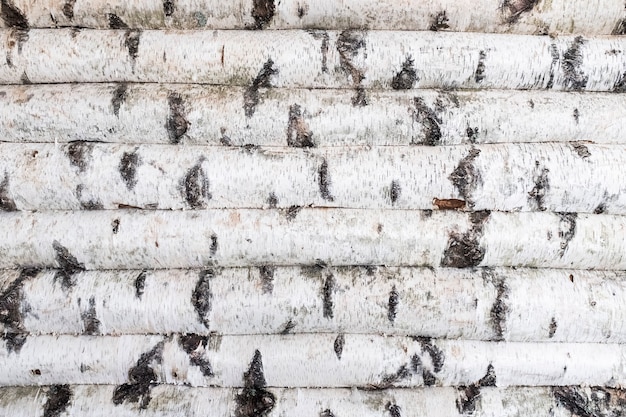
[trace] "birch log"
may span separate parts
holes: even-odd
[[[320,267],[278,268],[268,265],[258,268],[232,268],[197,271],[182,270],[81,272],[64,282],[62,271],[2,271],[0,277],[0,331],[17,346],[29,334],[160,334],[183,333],[235,335],[293,333],[349,333],[402,335],[455,339],[493,340],[547,342],[626,343],[626,281],[622,272],[531,269],[444,269],[364,267],[327,268]],[[210,305],[202,302],[210,297]]]
[[[626,166],[626,145],[562,144],[517,144],[445,147],[415,147],[339,148],[305,151],[285,147],[268,149],[161,145],[104,145],[75,141],[63,147],[50,144],[0,144],[0,195],[3,200],[0,210],[55,210],[114,209],[127,206],[154,209],[251,208],[309,206],[366,209],[390,208],[428,210],[454,203],[457,208],[508,211],[542,211],[626,214],[626,174],[616,167]]]
[[[431,387],[423,389],[392,389],[376,392],[353,389],[286,389],[278,388],[264,389],[264,394],[271,400],[261,415],[272,417],[317,417],[321,416],[364,417],[390,415],[392,410],[396,410],[404,417],[447,417],[456,416],[511,417],[523,415],[566,417],[580,414],[581,410],[594,410],[581,415],[585,417],[619,415],[623,411],[624,391],[610,388],[569,386],[565,387],[521,387],[507,388],[479,387],[471,390],[466,387]],[[142,408],[140,404],[129,402],[115,405],[112,401],[115,391],[115,386],[56,385],[45,387],[0,387],[0,412],[7,416],[22,417],[45,414],[45,410],[58,410],[68,417],[88,415],[92,417],[107,417],[111,415],[122,417],[178,417],[182,415],[193,417],[245,415],[242,400],[244,391],[220,388],[196,388],[167,385],[156,385],[151,390],[152,400]]]
[[[386,31],[309,32],[305,31],[210,31],[70,30],[52,30],[38,29],[29,31],[1,30],[0,38],[7,61],[0,66],[0,83],[131,82],[204,83],[246,87],[244,110],[247,117],[252,117],[260,100],[258,92],[270,87],[349,88],[355,89],[352,101],[355,106],[368,105],[366,89],[454,88],[489,89],[546,89],[584,91],[624,91],[626,64],[622,51],[626,50],[626,37],[559,37],[512,35]],[[180,99],[173,97],[174,105]]]
[[[189,85],[122,84],[38,85],[0,86],[0,111],[12,117],[0,118],[0,142],[41,142],[98,141],[122,143],[177,143],[203,145],[325,147],[359,145],[381,146],[418,144],[451,145],[476,143],[592,141],[601,144],[620,144],[625,143],[622,132],[626,130],[626,95],[607,93],[579,93],[532,91],[393,91],[382,90],[368,92],[368,106],[352,106],[353,92],[344,90],[262,89],[254,116],[247,119],[244,109],[245,88]],[[182,107],[173,106],[168,97],[181,97]],[[176,136],[174,118],[181,120],[180,136]]]
[[[149,383],[186,384],[193,386],[243,387],[245,382],[244,373],[257,376],[259,367],[264,370],[264,379],[269,387],[360,387],[372,389],[425,386],[467,386],[483,380],[494,386],[555,386],[584,384],[612,387],[623,386],[626,381],[626,346],[621,344],[541,343],[501,343],[459,340],[434,340],[426,338],[390,337],[371,335],[302,334],[282,336],[265,335],[233,336],[212,335],[207,337],[190,334],[178,336],[34,336],[28,337],[19,352],[7,349],[6,342],[0,342],[0,363],[3,373],[0,377],[1,385],[99,384],[130,385],[129,390],[135,385]]]
[[[437,30],[517,33],[530,34],[582,33],[591,34],[624,34],[624,6],[621,0],[591,0],[514,1],[482,0],[469,3],[450,0],[435,0],[418,2],[385,0],[312,0],[264,1],[242,0],[223,2],[212,0],[197,1],[183,0],[159,2],[146,0],[129,2],[122,1],[74,0],[70,1],[54,0],[43,1],[25,0],[5,1],[16,11],[19,19],[10,16],[8,11],[3,12],[3,27],[37,27],[41,28],[71,26],[95,28],[107,28],[125,25],[135,28],[150,29],[172,28],[179,29],[237,29],[358,28],[409,30]]]
[[[202,268],[207,266],[302,265],[323,262],[336,266],[351,265],[423,266],[467,267],[476,266],[517,266],[586,269],[626,269],[626,217],[609,215],[578,215],[574,213],[528,213],[425,211],[320,209],[284,210],[242,210],[170,211],[155,211],[27,212],[1,213],[0,248],[0,268],[31,267],[60,267],[69,275],[84,269]]]

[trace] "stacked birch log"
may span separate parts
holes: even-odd
[[[409,416],[626,416],[626,172],[626,12],[623,0],[342,0],[135,0],[0,0],[0,37],[5,58],[0,68],[0,416],[302,416],[306,417]]]

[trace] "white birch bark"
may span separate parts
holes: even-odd
[[[336,334],[299,334],[283,336],[265,335],[231,336],[214,335],[204,338],[196,335],[180,336],[147,336],[143,335],[107,336],[29,336],[19,352],[8,352],[5,341],[0,341],[1,385],[102,384],[141,383],[128,378],[140,369],[150,372],[152,382],[196,386],[244,387],[244,373],[261,363],[267,387],[360,387],[376,389],[430,385],[447,386],[471,385],[483,379],[499,387],[514,386],[554,386],[587,384],[593,386],[619,387],[626,383],[626,348],[623,344],[539,343],[501,343],[461,340],[438,340],[370,335],[344,335],[341,349],[338,354]]]
[[[442,269],[366,267],[329,268],[301,267],[277,268],[267,266],[259,268],[230,268],[207,271],[172,270],[150,271],[97,271],[77,273],[69,286],[63,286],[57,271],[44,271],[26,279],[18,270],[0,273],[0,295],[12,295],[18,299],[13,307],[16,321],[0,320],[0,333],[21,332],[36,334],[156,334],[185,333],[235,335],[293,333],[353,333],[421,336],[434,338],[547,342],[622,343],[626,341],[626,314],[621,307],[626,301],[626,285],[621,272],[531,269]],[[210,308],[202,308],[200,294],[210,295]],[[0,317],[6,317],[10,306],[0,304]]]
[[[0,66],[0,83],[133,82],[206,83],[234,86],[247,86],[247,116],[253,117],[260,90],[270,87],[355,88],[353,103],[359,107],[368,103],[366,89],[407,88],[535,89],[552,88],[559,90],[594,91],[623,91],[626,68],[619,51],[626,50],[626,37],[559,37],[512,35],[386,31],[358,31],[328,32],[319,40],[319,34],[302,31],[187,31],[90,30],[86,31],[40,29],[26,33],[7,30],[0,31],[0,42],[4,45],[7,61]]]
[[[428,210],[442,206],[446,200],[455,199],[458,207],[479,210],[516,211],[553,211],[557,212],[626,214],[626,174],[614,168],[626,166],[626,148],[620,145],[568,144],[519,144],[441,147],[362,147],[303,150],[288,148],[245,149],[234,147],[212,147],[164,145],[105,145],[81,142],[62,146],[47,144],[0,144],[0,173],[3,184],[0,191],[7,201],[4,210],[54,210],[115,209],[126,206],[154,209],[250,208],[306,206],[370,209],[390,208]]]
[[[572,33],[601,34],[620,33],[625,16],[623,4],[620,0],[554,0],[549,2],[480,0],[469,3],[450,0],[435,0],[418,2],[385,0],[299,0],[258,2],[258,6],[251,0],[221,2],[214,0],[195,1],[181,0],[165,2],[143,1],[61,0],[36,1],[32,0],[13,0],[12,4],[22,13],[31,27],[45,27],[74,26],[96,28],[109,28],[112,20],[107,16],[112,13],[132,28],[157,29],[163,28],[194,29],[268,28],[273,29],[317,28],[358,28],[408,30],[437,30],[543,34]],[[10,26],[9,22],[4,21],[4,27]]]
[[[626,217],[609,215],[486,212],[466,213],[443,210],[428,211],[323,209],[281,210],[242,210],[166,211],[28,212],[2,213],[0,218],[4,226],[0,232],[0,268],[31,267],[60,267],[69,272],[76,272],[82,269],[119,269],[202,268],[208,265],[232,266],[275,265],[306,265],[320,260],[331,265],[443,266],[452,267],[487,266],[517,266],[586,269],[626,269]]]
[[[561,388],[541,387],[517,387],[505,388],[483,387],[468,401],[463,388],[443,387],[431,387],[422,389],[392,389],[376,392],[353,389],[295,389],[273,388],[268,390],[274,397],[273,405],[264,416],[309,417],[329,416],[356,417],[389,415],[391,408],[395,406],[406,417],[421,417],[426,414],[433,417],[447,417],[461,415],[468,415],[484,417],[511,417],[523,415],[570,417],[575,410],[575,404],[609,415],[621,412],[620,399],[624,398],[624,391],[610,388],[566,387]],[[238,402],[239,390],[223,388],[197,388],[167,385],[155,385],[151,391],[152,399],[144,410],[136,403],[113,404],[111,400],[115,391],[115,386],[99,385],[68,385],[59,387],[0,387],[0,412],[7,416],[24,417],[43,414],[47,404],[60,403],[64,417],[80,416],[105,417],[112,415],[123,417],[149,416],[160,417],[179,417],[182,413],[189,417],[198,417],[236,415],[241,410]],[[67,401],[58,401],[61,389],[70,395]]]
[[[260,100],[253,117],[246,117],[244,107],[245,88],[189,85],[117,84],[88,84],[84,85],[18,85],[0,87],[0,111],[12,117],[0,118],[0,141],[15,142],[40,142],[97,141],[121,143],[172,143],[168,130],[168,121],[172,118],[168,97],[173,93],[178,94],[184,102],[182,116],[187,122],[185,133],[178,138],[179,143],[202,145],[233,145],[286,146],[291,142],[302,147],[306,138],[316,147],[358,145],[385,146],[429,143],[433,145],[451,145],[480,143],[592,141],[601,144],[624,144],[622,132],[626,130],[626,96],[607,93],[577,93],[530,91],[384,91],[368,91],[368,106],[352,106],[353,91],[340,90],[266,89],[259,91]],[[417,109],[415,97],[423,102]]]

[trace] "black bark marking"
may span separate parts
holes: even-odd
[[[120,219],[115,218],[111,223],[112,232],[113,234],[117,234],[119,232],[120,220]]]
[[[301,106],[297,104],[294,104],[289,107],[289,119],[287,131],[287,143],[289,147],[308,148],[315,147],[315,144],[312,139],[312,131],[310,131],[302,112]]]
[[[534,101],[531,98],[528,102],[529,105],[531,109],[534,109],[535,105]]]
[[[567,50],[563,54],[562,68],[564,77],[564,87],[569,90],[576,91],[583,90],[586,86],[589,77],[585,75],[580,68],[583,62],[583,58],[581,48],[585,41],[582,36],[577,36]]]
[[[424,138],[420,141],[412,140],[411,144],[422,144],[430,146],[434,146],[440,143],[442,135],[440,125],[442,122],[441,118],[437,115],[435,111],[428,107],[422,98],[416,96],[413,100],[413,107],[412,112],[414,121],[421,124],[423,127]]]
[[[577,417],[615,417],[622,416],[626,407],[626,397],[623,390],[617,390],[607,389],[600,387],[592,387],[588,388],[571,386],[557,386],[552,388],[553,394],[558,405],[564,408]]]
[[[502,11],[504,12],[505,18],[505,22],[509,24],[516,23],[519,19],[522,14],[530,11],[535,7],[539,0],[503,0],[501,6]]]
[[[420,356],[419,356],[416,354],[414,354],[411,359],[411,369],[413,373],[418,373],[418,372],[422,367],[422,362]]]
[[[190,124],[186,116],[186,110],[184,101],[181,95],[176,92],[170,92],[168,95],[168,100],[169,114],[166,121],[165,127],[171,144],[178,144],[186,133]]]
[[[275,13],[275,4],[274,0],[253,0],[253,6],[251,14],[255,22],[254,25],[249,26],[248,29],[252,29],[257,30],[263,29],[269,24],[273,17]]]
[[[134,66],[135,61],[138,56],[138,52],[141,34],[141,30],[126,30],[124,37],[124,44],[128,51],[129,56]]]
[[[85,171],[88,166],[89,161],[94,147],[93,143],[82,141],[72,141],[66,146],[65,152],[69,160],[71,165],[77,168],[81,173]]]
[[[483,259],[485,254],[485,248],[481,246],[480,240],[483,233],[483,227],[490,214],[490,211],[478,211],[470,214],[471,227],[467,232],[463,233],[451,232],[449,236],[448,244],[444,252],[443,258],[441,262],[441,267],[465,268],[478,266]]]
[[[32,83],[29,78],[25,70],[20,78],[20,82],[25,85],[32,84]]]
[[[121,159],[119,164],[118,169],[123,180],[128,190],[132,190],[137,182],[136,175],[137,171],[137,167],[141,165],[142,162],[140,157],[136,150],[131,152],[124,152]]]
[[[626,91],[626,72],[624,72],[616,81],[612,89],[613,92],[620,93],[625,93]]]
[[[9,0],[2,0],[0,6],[0,15],[6,26],[12,28],[24,30],[29,30],[29,24],[27,19],[23,12],[13,4],[13,2]]]
[[[214,232],[210,237],[211,243],[209,248],[211,257],[213,257],[216,255],[218,248],[218,237]]]
[[[328,165],[326,159],[323,159],[321,164],[318,170],[318,184],[321,196],[324,200],[332,202],[334,199],[330,192],[331,179],[328,170]]]
[[[271,58],[266,61],[261,70],[244,93],[244,109],[245,115],[249,118],[253,116],[260,101],[259,92],[259,88],[271,88],[271,77],[279,72],[274,66],[273,60]]]
[[[478,127],[472,128],[468,126],[466,129],[466,134],[470,143],[474,144],[477,142],[477,138],[479,131]]]
[[[301,206],[297,206],[293,205],[295,206],[291,206],[285,210],[285,215],[288,221],[291,221],[295,219],[302,208]]]
[[[276,268],[275,266],[267,265],[259,267],[259,273],[261,281],[263,293],[267,294],[271,294],[273,290],[273,284],[274,276]]]
[[[63,6],[62,11],[65,17],[69,19],[70,21],[73,20],[74,14],[74,7],[76,0],[66,0]]]
[[[579,120],[580,114],[578,109],[576,107],[573,112],[573,116],[576,124],[579,124]]]
[[[447,17],[446,12],[445,10],[437,13],[433,18],[431,22],[431,24],[429,28],[430,31],[438,31],[448,29],[451,27],[448,24],[449,20]]]
[[[368,101],[361,83],[365,79],[364,70],[359,68],[353,63],[353,59],[359,54],[360,50],[366,48],[366,32],[353,30],[344,30],[339,34],[336,44],[336,48],[339,54],[341,70],[345,72],[351,79],[356,92],[355,96],[352,99],[353,106],[364,106],[368,104]]]
[[[456,400],[457,409],[461,415],[472,415],[476,410],[476,401],[479,399],[481,391],[481,387],[490,386],[496,386],[496,375],[493,367],[490,363],[488,367],[487,374],[477,382],[467,386],[462,386],[458,388],[459,394]]]
[[[399,294],[394,284],[391,291],[389,295],[387,310],[387,317],[389,321],[393,324],[395,320],[397,313],[397,308],[399,304],[400,299]]]
[[[201,209],[206,207],[206,201],[210,200],[212,196],[209,190],[209,181],[207,176],[202,167],[202,163],[205,162],[203,156],[198,163],[188,170],[182,181],[182,195],[188,205],[192,209]]]
[[[174,0],[164,0],[163,3],[163,8],[164,14],[166,17],[170,17],[173,15],[175,8]]]
[[[546,168],[541,168],[538,160],[535,163],[534,188],[528,193],[528,197],[529,201],[533,203],[539,211],[546,211],[545,202],[545,197],[550,188],[549,180],[548,176],[549,170]]]
[[[401,187],[398,180],[394,180],[391,182],[390,191],[390,197],[392,204],[395,204],[399,197],[400,197],[401,191]]]
[[[298,5],[297,10],[297,14],[298,18],[302,19],[308,12],[308,5],[305,5],[304,7],[300,5]]]
[[[43,417],[58,417],[65,412],[72,399],[73,394],[69,385],[52,385],[47,392],[47,399],[43,409]]]
[[[496,291],[496,298],[490,310],[489,320],[494,332],[494,341],[504,341],[504,335],[506,331],[506,322],[509,309],[506,303],[509,297],[509,288],[504,278],[496,275],[492,272],[488,270],[483,270],[483,279],[493,285]]]
[[[322,55],[322,67],[321,69],[323,73],[328,73],[327,57],[329,49],[329,36],[326,31],[316,30],[308,30],[307,32],[316,40],[322,40],[321,44],[320,51]]]
[[[552,42],[550,49],[552,60],[549,72],[549,78],[547,83],[546,88],[549,89],[553,88],[555,74],[555,70],[560,60],[560,55],[557,46]]]
[[[548,336],[549,338],[553,338],[556,332],[558,326],[555,317],[552,317],[551,321],[549,325],[549,331]]]
[[[188,334],[179,336],[178,342],[182,349],[186,352],[190,359],[190,363],[195,366],[199,367],[202,373],[206,377],[213,377],[214,373],[209,360],[204,357],[205,351],[208,344],[209,338],[208,336],[202,336],[195,334]]]
[[[128,85],[125,83],[120,83],[115,89],[112,96],[111,103],[113,110],[114,115],[119,118],[119,111],[121,106],[125,101],[127,97],[127,89]]]
[[[474,163],[475,159],[479,156],[480,150],[472,148],[469,152],[469,154],[460,161],[458,165],[448,178],[457,189],[459,193],[467,203],[470,208],[473,207],[472,197],[471,195],[478,185],[482,183],[480,172],[475,168]]]
[[[320,413],[320,417],[335,417],[335,416],[330,409],[325,409]]]
[[[437,382],[436,378],[433,373],[426,369],[422,369],[422,377],[424,386],[434,386]]]
[[[570,241],[574,238],[576,231],[577,213],[557,213],[560,220],[559,223],[559,231],[558,235],[561,240],[559,254],[560,257],[563,257],[569,245]]]
[[[112,401],[115,405],[119,405],[125,402],[139,403],[139,409],[146,409],[151,399],[150,391],[152,386],[158,379],[157,374],[152,367],[153,361],[160,364],[162,360],[164,341],[161,341],[151,350],[141,355],[135,366],[130,369],[128,373],[128,382],[116,387],[113,394]]]
[[[81,208],[85,210],[102,210],[104,207],[100,201],[91,199],[87,200],[83,200],[82,193],[83,193],[84,185],[79,183],[76,188],[76,195],[81,205]]]
[[[285,335],[290,333],[296,326],[296,325],[290,318],[285,324],[283,328],[280,332],[281,335]]]
[[[585,159],[591,156],[591,154],[588,149],[583,143],[579,142],[570,142],[570,144],[579,157]]]
[[[484,74],[485,70],[485,65],[486,53],[483,49],[479,53],[479,59],[474,75],[474,79],[476,83],[480,83],[484,80],[485,76]]]
[[[333,345],[334,351],[339,361],[340,360],[342,355],[345,342],[345,338],[344,334],[338,334],[335,340]]]
[[[414,62],[411,56],[408,56],[402,66],[402,69],[394,75],[392,79],[391,86],[394,90],[407,90],[413,88],[413,87],[418,79],[417,73],[414,66]]]
[[[432,343],[432,339],[427,337],[418,337],[414,338],[419,342],[423,352],[428,353],[431,359],[432,366],[435,373],[439,373],[442,369],[445,362],[445,356],[444,352]]]
[[[3,180],[0,183],[0,211],[17,211],[17,207],[14,200],[9,196],[9,180],[8,173],[5,172]]]
[[[120,18],[116,15],[112,13],[108,13],[107,15],[109,23],[109,28],[112,29],[116,30],[123,29],[129,29],[129,26]]]
[[[96,335],[100,333],[100,322],[97,317],[95,303],[95,299],[93,296],[89,298],[89,305],[88,309],[81,313],[81,320],[82,318],[84,328],[83,333],[85,335]]]
[[[62,288],[67,291],[75,284],[73,280],[73,275],[81,271],[85,270],[84,264],[79,262],[76,257],[72,255],[68,249],[60,244],[57,240],[53,240],[53,248],[55,252],[55,259],[61,269],[57,272],[54,278],[55,282],[60,281]]]
[[[144,292],[145,286],[145,282],[147,275],[147,271],[144,270],[136,277],[134,282],[135,292],[135,296],[137,299],[141,299]]]
[[[387,403],[385,407],[386,409],[389,413],[391,417],[401,417],[401,408],[397,405],[390,402],[387,402]]]
[[[333,295],[335,288],[336,283],[333,275],[329,274],[325,280],[323,284],[322,292],[323,308],[323,317],[328,319],[332,319],[334,315],[333,309],[334,307],[333,299]]]
[[[269,208],[276,208],[279,202],[279,201],[275,193],[273,192],[271,192],[267,200],[267,202],[269,206]]]
[[[247,372],[243,375],[244,387],[236,397],[237,409],[236,407],[235,417],[263,417],[269,414],[275,405],[276,399],[274,395],[269,391],[265,389],[266,383],[263,370],[262,357],[260,351],[256,350],[254,356]]]
[[[209,321],[207,315],[211,308],[212,303],[211,280],[215,275],[215,271],[211,269],[199,272],[199,278],[193,291],[191,300],[200,322],[209,330]]]
[[[388,389],[392,387],[399,382],[406,378],[410,377],[410,372],[406,365],[402,365],[397,371],[391,374],[385,374],[382,378],[380,383],[367,385],[367,390],[384,390]]]
[[[605,213],[607,209],[606,208],[606,204],[604,203],[600,203],[596,208],[594,211],[594,214],[601,214]]]
[[[39,269],[23,269],[20,274],[0,295],[0,322],[4,327],[4,332],[0,332],[0,338],[5,340],[8,353],[14,352],[19,353],[26,340],[27,336],[26,330],[24,326],[24,312],[21,306],[24,297],[23,290],[23,286],[24,282],[34,277],[39,273]]]
[[[620,19],[616,24],[614,28],[611,33],[613,35],[626,35],[626,19]]]

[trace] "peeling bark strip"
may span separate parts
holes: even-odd
[[[269,24],[273,17],[275,12],[275,5],[274,0],[253,0],[253,6],[251,14],[256,23],[250,29],[263,29]]]
[[[274,66],[274,61],[270,58],[265,63],[255,79],[253,80],[251,85],[244,91],[244,111],[247,118],[249,118],[253,116],[260,101],[259,92],[259,88],[268,88],[272,87],[271,82],[271,77],[279,72]]]
[[[115,389],[112,400],[115,405],[119,405],[126,402],[135,403],[139,403],[139,409],[146,409],[151,400],[150,391],[153,383],[158,381],[157,373],[152,367],[154,363],[160,364],[162,360],[163,350],[165,341],[161,341],[151,350],[142,354],[135,366],[130,369],[128,373],[128,382],[118,386]]]
[[[583,62],[583,58],[581,50],[582,45],[586,42],[582,36],[577,36],[569,47],[564,53],[561,67],[565,78],[564,87],[569,90],[578,91],[585,89],[589,78],[580,68]]]
[[[312,133],[309,128],[305,119],[300,105],[294,104],[289,107],[289,121],[287,131],[287,143],[289,147],[308,148],[315,147],[315,143],[312,139]]]
[[[15,6],[11,0],[2,0],[0,4],[0,15],[6,26],[12,28],[24,30],[29,30],[29,25],[28,20],[24,14],[20,9]]]
[[[237,404],[236,417],[262,417],[268,415],[272,410],[276,402],[276,398],[273,393],[265,389],[266,385],[263,369],[262,357],[260,351],[256,350],[247,372],[245,372],[243,377],[244,383],[244,387],[235,399]]]
[[[259,273],[262,285],[263,293],[267,294],[271,294],[273,290],[273,286],[274,274],[277,267],[269,265],[265,265],[260,267],[259,268]]]
[[[353,61],[366,46],[366,32],[362,31],[348,30],[344,30],[339,35],[336,42],[336,48],[339,54],[340,68],[352,79],[352,84],[356,91],[355,95],[352,99],[352,105],[362,107],[367,105],[368,103],[362,83],[365,78],[364,70],[356,66]]]
[[[417,73],[414,66],[414,62],[411,56],[408,56],[402,66],[401,70],[392,77],[391,87],[395,90],[405,90],[410,89],[414,87],[416,81],[418,80]]]
[[[399,303],[399,294],[394,284],[390,293],[388,302],[387,315],[389,322],[394,323],[397,313],[397,307]]]
[[[189,207],[193,209],[201,209],[206,207],[206,201],[210,200],[212,196],[209,190],[209,180],[202,167],[204,160],[205,160],[203,156],[198,163],[188,170],[182,182],[183,183],[182,192],[184,198]]]
[[[440,125],[442,122],[441,118],[437,115],[435,111],[428,107],[422,98],[416,96],[413,100],[413,105],[414,109],[411,109],[414,121],[423,125],[424,138],[420,141],[412,140],[411,144],[422,144],[430,146],[434,146],[440,143],[442,136]]]
[[[208,329],[211,327],[207,316],[211,309],[212,296],[211,287],[211,279],[215,276],[215,272],[212,268],[199,273],[199,277],[192,295],[191,301],[198,316],[199,322],[203,324]]]
[[[7,173],[5,172],[3,180],[0,183],[0,211],[17,211],[17,207],[14,200],[9,196],[9,178]]]
[[[112,96],[111,103],[113,110],[114,115],[119,118],[119,111],[121,106],[125,101],[127,97],[127,91],[128,85],[125,83],[120,83],[114,90]]]
[[[76,167],[82,173],[87,169],[89,160],[93,151],[94,145],[93,143],[82,141],[75,141],[69,143],[66,148],[66,154],[70,161],[71,165]]]
[[[330,189],[331,181],[330,176],[328,170],[328,165],[326,159],[323,159],[321,164],[318,170],[318,180],[319,190],[321,195],[324,200],[332,202],[334,198],[331,194]]]
[[[476,401],[480,398],[481,392],[481,387],[496,387],[496,376],[494,368],[492,364],[489,364],[486,375],[475,383],[465,387],[459,387],[459,395],[456,400],[456,405],[460,414],[467,415],[473,415],[476,410]]]
[[[474,267],[479,265],[482,261],[485,255],[485,248],[481,245],[480,241],[482,237],[484,224],[490,215],[489,211],[470,212],[471,228],[466,232],[461,234],[456,232],[450,233],[448,244],[444,252],[443,258],[441,262],[441,266],[459,268]]]
[[[485,64],[484,62],[487,56],[485,51],[481,50],[479,53],[479,59],[474,75],[474,79],[476,83],[480,83],[484,80],[485,76],[484,74],[485,70]]]
[[[69,385],[54,385],[48,389],[46,402],[43,407],[43,417],[58,417],[62,415],[70,404],[73,394]]]
[[[345,338],[344,334],[338,334],[333,344],[333,348],[338,360],[341,360],[342,355],[345,342]]]
[[[480,155],[480,150],[474,148],[469,151],[468,155],[461,160],[455,170],[450,175],[448,178],[456,188],[471,209],[474,206],[472,196],[474,191],[482,182],[481,173],[474,167],[474,160]]]
[[[36,269],[23,269],[18,277],[0,294],[0,322],[4,328],[2,332],[0,329],[0,338],[5,340],[8,353],[14,352],[19,353],[26,340],[27,334],[25,333],[23,312],[22,303],[24,297],[22,289],[24,282],[36,276],[40,271]]]
[[[574,237],[576,233],[576,223],[578,215],[577,213],[556,213],[560,219],[559,226],[559,231],[558,235],[561,240],[560,247],[559,256],[563,257],[568,247],[570,242]]]
[[[206,348],[208,344],[209,338],[208,336],[202,336],[195,334],[187,334],[179,337],[178,342],[185,352],[189,355],[191,364],[200,368],[200,370],[205,377],[213,377],[214,375],[210,361],[204,357]]]
[[[322,293],[323,307],[323,317],[328,319],[332,319],[334,315],[333,309],[334,307],[333,299],[333,295],[335,288],[335,280],[333,275],[329,274],[323,283]]]
[[[132,152],[124,152],[119,164],[118,169],[121,176],[128,190],[132,190],[137,182],[136,176],[137,168],[141,165],[142,161],[139,155],[136,150]]]
[[[510,24],[515,23],[518,21],[522,14],[530,11],[538,4],[539,0],[503,0],[501,7],[504,12],[505,16],[505,21]]]
[[[65,17],[67,17],[70,21],[73,20],[74,16],[74,6],[76,2],[76,0],[65,0],[65,2],[63,6],[62,11]]]
[[[546,167],[541,167],[539,161],[536,161],[535,164],[536,168],[535,171],[534,180],[535,184],[532,190],[528,194],[528,201],[533,202],[537,210],[542,211],[546,210],[545,202],[545,198],[546,194],[550,189],[550,184],[548,175],[549,171]]]
[[[174,144],[178,144],[187,132],[190,125],[186,115],[185,104],[181,95],[176,92],[170,92],[168,95],[169,114],[165,125],[168,135],[170,143]]]
[[[97,317],[96,309],[95,304],[95,297],[89,297],[89,305],[88,309],[81,313],[81,318],[83,322],[84,329],[83,334],[88,335],[96,335],[100,333],[100,322]]]
[[[560,386],[558,387],[553,387],[552,390],[556,403],[578,417],[617,417],[622,415],[626,406],[626,394],[624,391],[607,389],[602,387],[586,387]]]

